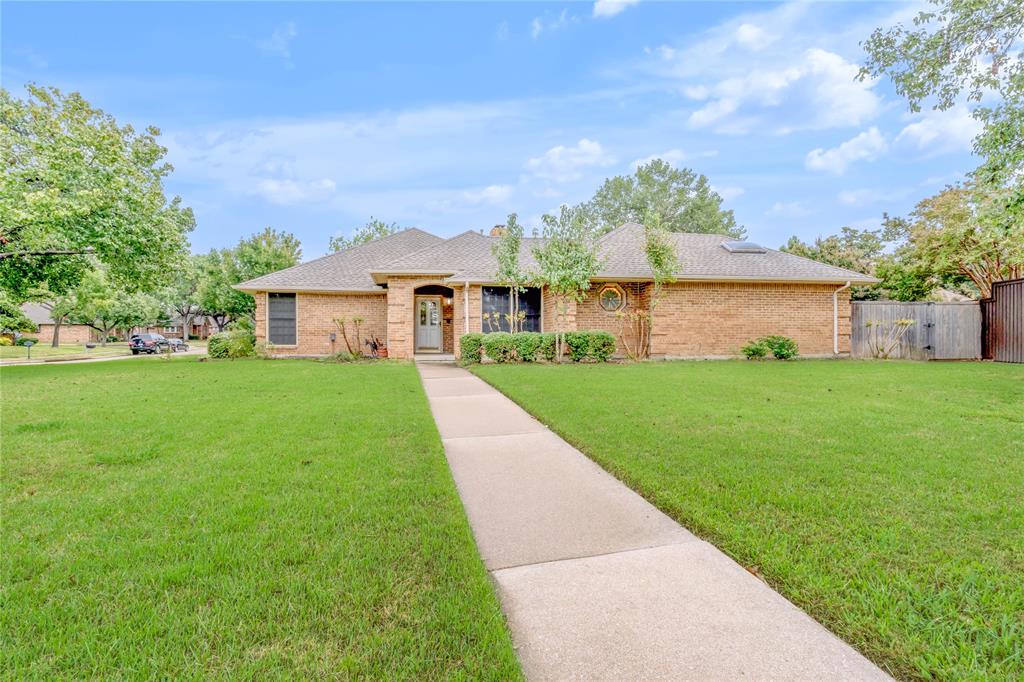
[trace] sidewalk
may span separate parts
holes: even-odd
[[[526,676],[531,680],[724,679],[889,679],[877,667],[714,547],[696,537],[634,493],[482,380],[453,365],[418,365],[456,484],[485,564],[496,583]]]

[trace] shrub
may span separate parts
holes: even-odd
[[[255,353],[255,337],[248,329],[240,328],[214,334],[209,337],[207,351],[208,357],[221,359],[226,358],[233,358],[252,357]]]
[[[792,338],[781,336],[769,336],[762,339],[770,350],[774,358],[781,360],[786,360],[794,358],[798,355],[798,348],[796,343]]]
[[[36,338],[21,336],[16,340],[15,345],[20,346],[25,346],[30,341],[33,345],[38,344],[38,339]]]
[[[770,351],[774,358],[781,360],[792,359],[798,355],[798,350],[796,342],[790,338],[782,336],[765,336],[752,341],[741,348],[741,352],[749,359],[755,360],[764,359]]]
[[[553,362],[556,357],[556,341],[554,333],[543,333],[540,335],[539,350],[540,354],[547,362]]]
[[[590,339],[589,334],[583,331],[565,332],[565,343],[567,347],[569,356],[573,362],[579,362],[587,357],[589,353]]]
[[[484,336],[482,333],[468,333],[460,336],[460,353],[462,361],[468,363],[479,363],[481,359],[481,348]]]
[[[748,360],[760,360],[766,357],[769,350],[767,346],[762,340],[758,339],[759,340],[752,341],[741,348],[742,353]]]
[[[514,361],[516,357],[516,347],[513,341],[512,334],[505,332],[494,332],[484,336],[483,341],[483,348],[485,353],[488,358],[497,363],[504,363]]]
[[[518,359],[523,362],[534,362],[537,358],[537,354],[541,344],[541,334],[536,332],[520,332],[512,335],[512,339]]]
[[[609,358],[613,355],[616,349],[616,341],[614,335],[606,331],[594,331],[590,333],[589,356],[597,362],[607,362]]]
[[[0,336],[0,346],[12,346],[13,342],[10,337],[6,336]]]

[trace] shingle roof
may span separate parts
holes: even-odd
[[[416,228],[410,228],[400,232],[289,268],[275,272],[235,285],[236,289],[247,291],[285,290],[320,291],[381,291],[369,273],[382,264],[422,250],[445,240]]]
[[[37,303],[28,302],[21,305],[22,312],[36,325],[45,324],[54,324],[50,311],[42,305]]]
[[[386,274],[439,274],[453,281],[493,281],[498,268],[497,260],[493,254],[493,246],[500,238],[488,236],[472,231],[468,231],[410,255],[385,264],[374,271],[378,280],[383,280]],[[520,262],[524,270],[528,271],[536,266],[532,250],[544,241],[536,238],[523,238],[520,253]]]
[[[704,280],[759,280],[869,283],[879,281],[870,276],[768,248],[762,253],[731,252],[722,246],[729,238],[721,235],[690,233],[669,233],[675,244],[681,267],[676,276],[681,280],[693,279]],[[643,226],[633,223],[627,223],[601,238],[598,248],[602,261],[600,279],[651,279],[652,273],[646,261],[643,245]]]
[[[452,282],[493,282],[498,265],[491,248],[499,238],[468,231],[445,240],[414,228],[400,233],[237,285],[240,290],[382,291],[376,283],[384,283],[388,275],[409,274],[434,275]],[[872,277],[772,249],[765,249],[763,253],[731,252],[722,246],[729,238],[719,234],[671,233],[681,265],[677,278],[681,280],[724,280],[842,282],[866,283],[878,281]],[[628,222],[598,240],[598,253],[602,264],[596,279],[648,280],[653,278],[643,248],[643,226]],[[537,266],[532,250],[544,242],[540,238],[523,238],[520,259],[523,269],[529,271]]]

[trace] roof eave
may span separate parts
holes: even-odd
[[[250,286],[242,284],[231,287],[237,290],[252,294],[264,292],[285,293],[321,293],[363,295],[370,295],[387,294],[387,289],[378,287],[374,289],[344,288],[334,287],[289,286],[281,285]]]

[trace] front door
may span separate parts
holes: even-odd
[[[441,297],[435,296],[421,296],[416,298],[415,323],[416,351],[440,352],[442,343],[441,316]]]

